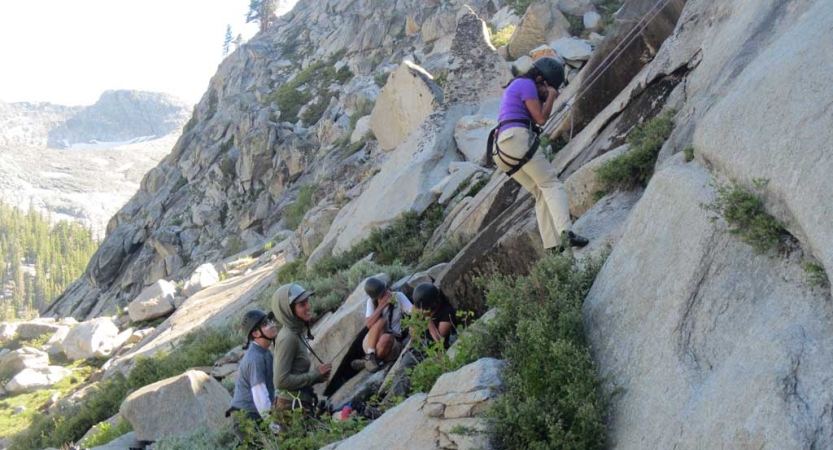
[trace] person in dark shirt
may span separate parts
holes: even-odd
[[[444,348],[448,349],[454,328],[456,311],[445,296],[434,284],[427,282],[423,282],[416,286],[413,293],[414,307],[427,315],[431,318],[428,329],[425,334],[424,339],[443,343]]]

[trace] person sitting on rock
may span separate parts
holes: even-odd
[[[240,328],[242,332],[246,337],[246,342],[243,347],[246,352],[239,365],[230,412],[240,410],[245,412],[247,418],[260,422],[270,411],[275,395],[275,390],[273,380],[273,358],[270,348],[278,333],[275,322],[263,311],[256,309],[244,313]],[[242,444],[246,437],[240,428],[237,415],[233,419],[233,430]]]
[[[443,343],[444,348],[448,349],[451,343],[454,332],[455,317],[456,313],[448,298],[433,284],[429,282],[423,282],[416,286],[413,292],[414,308],[425,315],[430,318],[428,329],[423,337],[428,342],[434,341]]]
[[[350,366],[355,370],[365,369],[372,373],[381,369],[385,362],[396,361],[403,347],[403,338],[401,322],[403,313],[410,313],[412,305],[407,296],[400,292],[392,292],[385,282],[375,277],[370,277],[365,281],[364,288],[368,297],[366,303],[366,325],[368,332],[363,341],[363,348],[365,352],[365,358],[352,361]]]
[[[297,284],[287,284],[278,288],[272,298],[272,311],[282,327],[275,341],[274,366],[274,383],[277,393],[273,410],[277,413],[300,407],[312,415],[318,399],[311,386],[326,381],[329,377],[332,365],[323,363],[312,350],[307,341],[313,339],[310,329],[312,313],[309,297],[314,294]],[[309,356],[311,352],[322,364],[314,366]]]
[[[554,58],[545,57],[536,60],[530,70],[512,80],[507,86],[500,104],[498,124],[489,140],[489,151],[496,166],[519,183],[534,196],[537,220],[544,247],[563,250],[564,245],[582,247],[588,243],[587,239],[571,231],[572,223],[566,195],[556,171],[542,153],[538,151],[540,127],[545,124],[551,112],[560,87],[564,80],[564,65]]]

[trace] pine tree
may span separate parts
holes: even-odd
[[[227,26],[223,46],[223,54],[224,58],[227,54],[228,56],[230,46],[232,42],[232,29],[229,23]]]
[[[0,321],[30,317],[47,306],[83,272],[98,243],[93,239],[91,230],[75,223],[61,221],[51,227],[48,219],[31,208],[25,214],[0,201]]]
[[[257,21],[259,24],[261,33],[265,32],[280,3],[280,0],[250,0],[249,10],[246,17],[248,23]]]

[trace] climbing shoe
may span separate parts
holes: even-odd
[[[590,243],[588,239],[582,236],[576,234],[572,231],[568,231],[567,236],[569,243],[571,247],[583,247]]]
[[[563,251],[566,243],[569,243],[570,247],[582,247],[586,246],[590,241],[586,238],[576,234],[572,231],[566,231],[566,230],[561,233],[561,244],[556,248],[559,253]]]

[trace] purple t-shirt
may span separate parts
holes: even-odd
[[[499,111],[499,122],[512,119],[522,119],[532,122],[532,117],[524,102],[530,99],[538,99],[537,88],[533,80],[526,78],[517,78],[506,89],[503,95]],[[512,123],[501,127],[500,131],[515,127],[528,127],[521,123]]]

